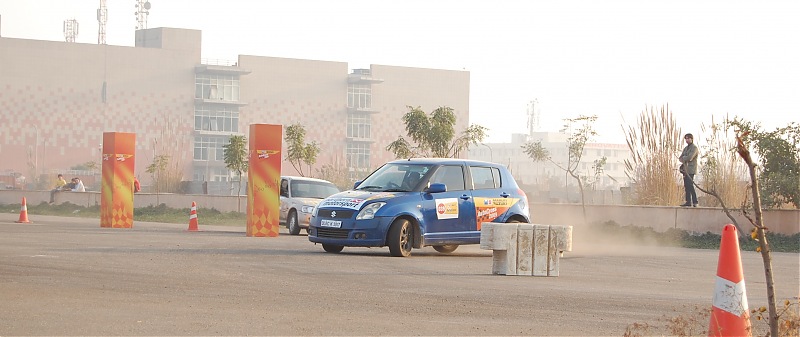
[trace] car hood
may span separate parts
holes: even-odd
[[[313,198],[297,197],[295,198],[291,198],[293,201],[301,203],[305,205],[313,206],[317,206],[323,199]]]
[[[318,207],[323,208],[345,208],[359,210],[362,206],[368,202],[379,201],[383,201],[401,195],[407,194],[410,192],[375,192],[355,190],[349,190],[332,195],[322,201]]]

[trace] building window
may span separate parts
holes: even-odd
[[[369,84],[350,83],[348,86],[348,108],[370,109],[372,107],[371,102],[371,88]]]
[[[238,76],[228,75],[206,74],[196,74],[196,89],[195,98],[203,99],[229,101],[239,101],[239,80]]]
[[[224,146],[229,142],[228,137],[200,136],[196,136],[194,143],[194,160],[201,160],[224,161]]]
[[[238,132],[239,112],[237,106],[224,106],[209,104],[200,104],[195,107],[195,131],[213,131],[233,133]]]
[[[370,167],[370,143],[365,143],[352,142],[347,144],[346,153],[347,167],[357,169],[365,169]]]
[[[347,137],[351,138],[370,139],[371,135],[370,134],[371,127],[370,122],[370,114],[349,114],[347,122]]]
[[[195,166],[193,172],[193,181],[211,181],[226,182],[233,179],[230,171],[225,168],[217,168],[199,167]]]

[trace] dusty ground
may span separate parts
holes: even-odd
[[[282,235],[276,238],[251,238],[244,236],[244,228],[203,226],[200,214],[200,232],[185,232],[188,226],[137,222],[132,230],[99,228],[99,220],[37,216],[30,214],[33,224],[17,224],[18,214],[0,214],[0,335],[546,335],[621,336],[630,323],[659,324],[661,317],[693,312],[693,306],[710,307],[718,256],[718,251],[650,247],[620,242],[597,242],[590,233],[575,232],[575,250],[561,258],[560,277],[491,276],[491,253],[476,246],[462,246],[452,255],[442,255],[429,248],[414,251],[410,258],[388,258],[388,249],[346,248],[342,254],[328,254],[302,236]],[[800,290],[800,262],[797,254],[776,253],[773,264],[780,299],[795,298]],[[750,308],[764,305],[766,294],[761,256],[754,252],[742,252]]]

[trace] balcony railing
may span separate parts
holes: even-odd
[[[214,59],[202,58],[201,60],[201,64],[207,65],[228,66],[238,66],[238,61],[234,60],[220,59]]]

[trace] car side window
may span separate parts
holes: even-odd
[[[473,183],[474,189],[493,189],[499,187],[499,179],[496,181],[495,176],[499,177],[499,172],[496,168],[488,167],[479,167],[471,166],[470,171]]]
[[[434,174],[430,182],[433,183],[442,183],[446,185],[448,191],[465,190],[465,183],[463,175],[463,171],[462,166],[449,165],[445,165],[438,168]]]
[[[503,182],[501,178],[500,170],[497,168],[492,168],[492,172],[494,184],[494,188],[499,188],[503,186]]]
[[[287,197],[289,197],[288,193],[288,189],[289,183],[288,185],[288,180],[284,179],[281,180],[280,189],[280,196]]]

